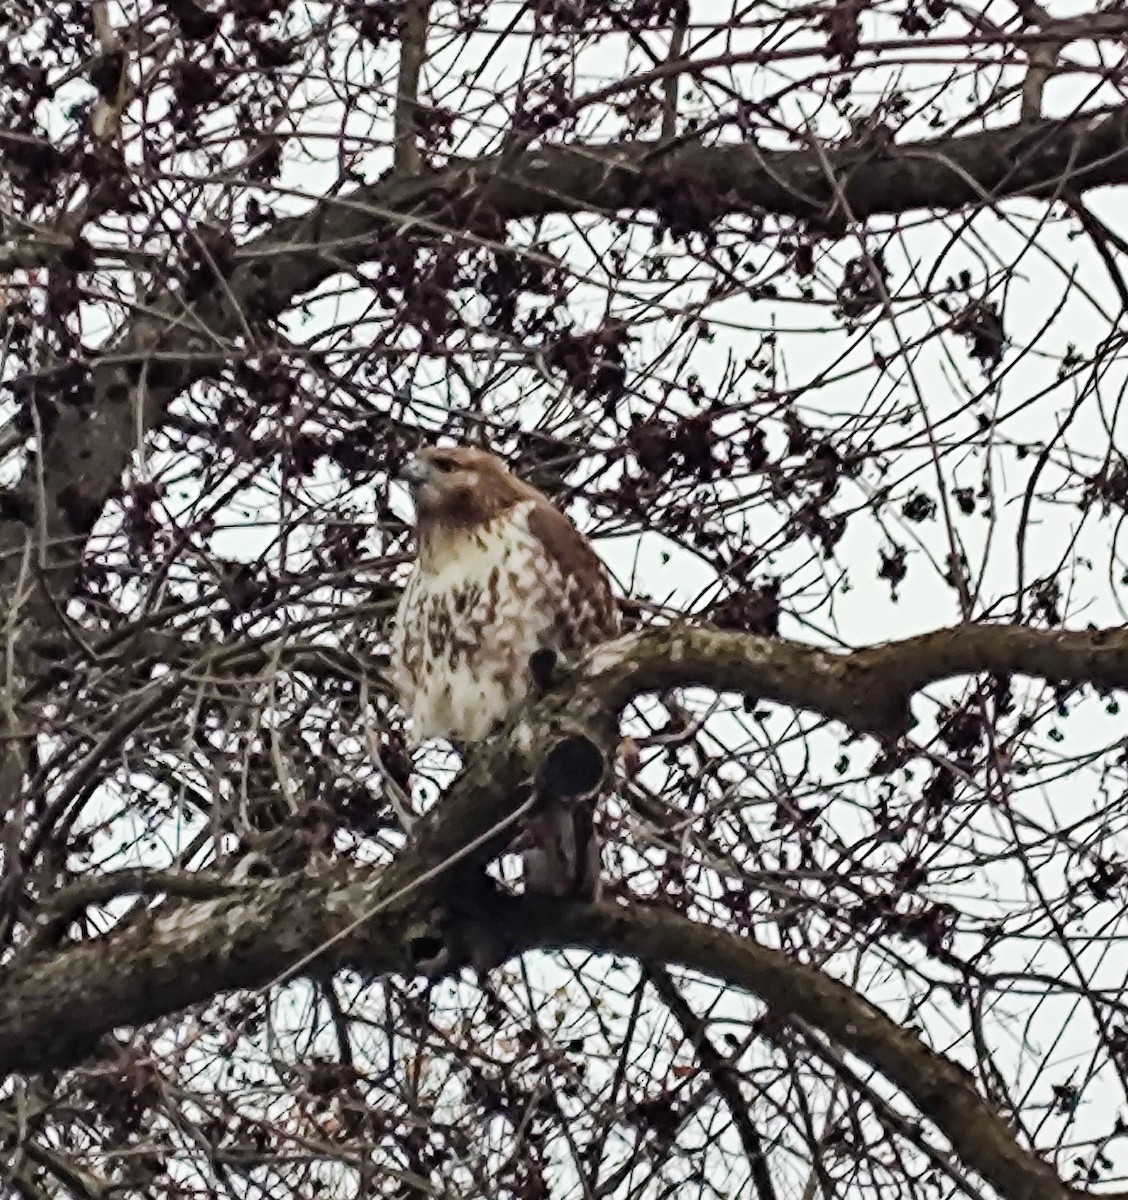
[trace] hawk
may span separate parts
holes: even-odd
[[[413,744],[440,736],[460,747],[481,741],[527,699],[536,686],[534,657],[547,652],[566,662],[619,633],[620,614],[603,562],[567,516],[536,488],[511,473],[500,458],[481,449],[464,447],[424,449],[404,470],[416,507],[416,560],[397,612],[391,648],[393,682],[412,726]],[[600,854],[594,830],[594,800],[551,804],[531,818],[515,844],[522,846],[525,888],[528,893],[593,900],[598,895]]]

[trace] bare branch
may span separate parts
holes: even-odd
[[[688,968],[759,995],[775,1016],[801,1018],[880,1071],[912,1100],[916,1107],[944,1133],[963,1162],[988,1180],[1002,1196],[1018,1200],[1057,1200],[1085,1194],[1065,1185],[1048,1165],[1018,1144],[1008,1124],[978,1094],[969,1073],[924,1044],[915,1034],[897,1024],[850,987],[753,940],[719,929],[702,926],[671,910],[656,907],[599,905],[583,908],[551,905],[534,908],[515,901],[514,908],[531,912],[523,927],[531,945],[546,949],[573,946]]]
[[[420,154],[416,143],[417,129],[418,93],[421,70],[425,57],[431,0],[409,0],[400,19],[401,51],[394,120],[394,170],[397,175],[415,175],[420,169]]]
[[[45,899],[41,921],[22,948],[23,953],[36,951],[61,937],[67,926],[88,907],[131,895],[152,897],[162,895],[208,899],[245,891],[248,885],[235,883],[221,878],[212,878],[203,872],[149,871],[135,869],[113,872],[82,879]]]
[[[665,82],[660,136],[663,141],[671,140],[677,133],[677,125],[680,73],[672,71]],[[689,3],[678,4],[673,20],[667,64],[678,64],[682,57],[689,12]]]
[[[739,1085],[728,1065],[708,1034],[704,1021],[697,1017],[670,974],[663,966],[655,964],[647,969],[646,976],[693,1046],[702,1065],[708,1073],[717,1091],[725,1100],[749,1162],[750,1174],[758,1200],[775,1200],[776,1191],[769,1171],[762,1138],[757,1130]]]
[[[1068,44],[1080,40],[1123,36],[1127,29],[1123,12],[1096,12],[1064,20],[1055,20],[1037,0],[1019,0],[1017,6],[1025,19],[1036,28],[1045,40],[1032,41],[1022,38],[1017,39],[1019,44],[1030,44],[1029,65],[1023,83],[1021,99],[1020,120],[1026,122],[1038,120],[1042,114],[1042,102],[1045,85],[1056,70],[1061,53]]]
[[[0,987],[0,1065],[6,1070],[39,1070],[75,1061],[112,1027],[149,1020],[212,995],[217,988],[262,986],[307,945],[325,944],[348,928],[355,912],[369,910],[387,890],[386,873],[355,869],[265,883],[251,896],[182,905],[146,919],[111,937],[69,947],[54,957],[12,969]],[[802,1018],[881,1071],[946,1135],[966,1165],[984,1176],[1003,1196],[1027,1200],[1058,1200],[1077,1193],[1062,1183],[1048,1166],[1017,1144],[1006,1122],[979,1096],[968,1073],[928,1047],[846,985],[747,938],[699,924],[665,908],[605,904],[582,906],[497,898],[481,920],[491,935],[507,930],[510,952],[577,947],[636,958],[647,964],[674,964],[701,972],[761,996],[776,1016]],[[340,938],[318,968],[350,964],[381,972],[410,969],[413,925],[403,910],[384,914]],[[476,935],[468,926],[460,932],[468,941]]]
[[[1128,632],[1121,629],[1082,631],[1042,631],[1021,626],[968,624],[848,653],[835,653],[797,643],[747,634],[686,627],[661,628],[629,636],[598,650],[589,661],[584,691],[588,704],[607,704],[618,710],[641,692],[695,684],[806,709],[840,721],[856,731],[895,737],[910,726],[909,699],[923,687],[946,678],[984,673],[1028,676],[1071,685],[1091,684],[1103,688],[1128,688]]]
[[[106,66],[111,68],[112,80],[106,83],[91,115],[91,128],[97,143],[106,148],[116,148],[120,153],[121,118],[132,97],[129,79],[129,57],[111,22],[107,0],[95,0],[92,9],[92,22],[101,57]]]
[[[1128,179],[1128,107],[954,138],[892,146],[880,157],[856,146],[827,151],[764,152],[753,145],[686,145],[669,154],[653,142],[537,149],[523,156],[499,178],[495,159],[467,160],[442,171],[385,180],[318,204],[306,216],[283,219],[236,255],[236,268],[187,314],[174,296],[151,304],[149,312],[119,337],[93,371],[94,402],[88,410],[63,412],[43,453],[46,532],[62,548],[88,533],[128,462],[136,440],[135,390],[143,382],[142,428],[160,427],[173,399],[193,382],[216,375],[229,360],[228,342],[239,334],[247,307],[269,318],[345,266],[365,262],[381,229],[413,226],[438,230],[463,229],[481,191],[488,186],[490,210],[505,221],[554,212],[630,210],[654,204],[653,162],[661,160],[663,195],[684,187],[707,189],[732,209],[810,218],[831,211],[841,191],[855,219],[925,207],[952,210],[1006,196],[1056,194],[1066,184],[1076,192]],[[5,591],[28,529],[21,520],[0,521],[0,589]],[[54,563],[53,581],[58,594],[69,592],[75,563]],[[37,507],[36,487],[27,481],[25,506]]]

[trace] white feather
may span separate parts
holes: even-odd
[[[393,673],[411,724],[411,742],[416,745],[435,736],[469,742],[481,740],[524,699],[527,684],[526,666],[552,624],[554,598],[559,598],[564,583],[557,566],[528,528],[527,519],[533,502],[522,502],[502,517],[471,534],[457,533],[425,548],[401,598],[392,648]],[[437,611],[449,616],[453,627],[441,640],[432,636],[427,619]],[[452,601],[460,593],[470,593],[476,602],[460,614]],[[496,569],[501,581],[491,604],[489,581]],[[406,659],[414,653],[421,656],[417,669],[408,669]]]

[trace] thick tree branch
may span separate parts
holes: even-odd
[[[100,938],[17,959],[0,976],[0,1072],[37,1070],[76,1061],[101,1034],[119,1025],[144,1023],[228,989],[264,987],[281,972],[362,961],[368,971],[415,971],[424,956],[412,939],[443,948],[444,931],[426,915],[444,896],[443,870],[456,859],[469,866],[486,862],[506,845],[523,785],[562,741],[605,728],[607,716],[643,692],[696,683],[817,711],[859,730],[895,733],[904,726],[909,696],[932,681],[976,673],[1022,674],[1073,684],[1128,688],[1128,631],[1056,632],[1005,626],[965,626],[846,654],[745,634],[675,627],[632,635],[599,649],[561,695],[548,696],[472,758],[440,803],[418,822],[403,853],[384,871],[325,871],[265,882],[246,895],[179,901]],[[456,946],[448,961],[461,960]]]
[[[912,1100],[917,1109],[943,1132],[964,1165],[986,1178],[1008,1200],[1058,1200],[1086,1194],[1063,1184],[1051,1167],[1017,1143],[1008,1123],[980,1097],[968,1072],[924,1044],[915,1034],[903,1028],[851,988],[816,969],[795,962],[785,954],[725,930],[703,926],[671,910],[654,907],[536,905],[511,900],[514,913],[508,924],[522,928],[527,941],[521,948],[560,949],[575,947],[688,968],[760,996],[775,1016],[800,1018],[882,1073]]]
[[[63,1065],[93,1047],[97,1032],[145,1021],[210,996],[218,986],[262,986],[314,941],[327,942],[389,893],[379,872],[354,870],[317,878],[301,876],[264,884],[252,899],[225,899],[177,908],[113,937],[68,948],[57,957],[10,973],[0,986],[0,1068],[31,1070]],[[934,1051],[847,986],[774,950],[724,930],[705,927],[667,909],[607,904],[583,906],[497,897],[479,917],[480,931],[466,925],[459,931],[466,942],[507,930],[507,952],[579,948],[687,967],[759,995],[777,1017],[802,1019],[884,1074],[945,1134],[963,1163],[1012,1200],[1058,1200],[1079,1194],[1063,1184],[1046,1164],[1018,1145],[1007,1123],[979,1096],[969,1074]],[[351,964],[373,972],[404,970],[410,965],[410,924],[403,913],[385,913],[339,938],[318,966]]]
[[[317,203],[305,216],[282,219],[235,255],[233,268],[187,311],[180,296],[151,297],[146,310],[92,366],[92,404],[60,407],[59,419],[43,450],[43,494],[30,477],[6,511],[30,515],[0,520],[0,594],[12,596],[25,540],[33,530],[42,530],[49,543],[43,550],[53,591],[62,596],[73,587],[76,542],[85,538],[128,464],[138,432],[162,425],[173,398],[194,382],[217,375],[237,352],[246,323],[271,319],[333,274],[370,259],[381,232],[405,227],[464,230],[480,205],[504,221],[560,212],[613,212],[660,207],[681,193],[707,195],[717,211],[757,211],[818,220],[844,201],[855,218],[926,208],[952,210],[1016,195],[1056,195],[1066,183],[1075,192],[1128,180],[1128,106],[1062,120],[1047,120],[960,137],[890,146],[879,153],[860,147],[767,152],[753,144],[683,145],[672,151],[653,141],[531,149],[501,170],[500,158],[462,161],[445,170],[387,179]],[[37,604],[24,614],[48,625],[48,612]]]
[[[793,642],[741,633],[677,626],[633,634],[600,648],[590,659],[579,691],[586,704],[607,704],[617,711],[640,693],[696,684],[809,710],[840,721],[857,732],[895,737],[911,727],[910,698],[923,687],[944,679],[972,674],[1021,675],[1069,685],[1090,684],[1104,689],[1128,688],[1128,630],[1046,631],[1011,625],[968,624],[856,651],[837,653]]]

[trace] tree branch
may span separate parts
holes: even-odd
[[[305,945],[348,929],[354,913],[368,911],[378,897],[387,895],[386,872],[352,870],[316,878],[297,876],[263,885],[253,898],[223,899],[174,909],[118,935],[68,948],[55,959],[9,974],[0,987],[0,1065],[6,1070],[43,1070],[71,1062],[94,1045],[98,1032],[147,1020],[210,996],[218,987],[263,986]],[[1081,1194],[1061,1182],[1049,1166],[1018,1145],[1007,1123],[980,1097],[968,1072],[928,1047],[846,985],[747,938],[696,923],[672,911],[641,905],[578,905],[498,897],[478,919],[459,930],[465,941],[507,930],[509,953],[576,948],[636,958],[647,964],[676,964],[758,994],[777,1017],[802,1019],[883,1073],[944,1133],[963,1163],[1012,1200],[1057,1200]],[[343,936],[318,966],[353,965],[372,973],[409,969],[411,929],[402,915],[383,915]]]
[[[416,142],[419,80],[425,55],[431,0],[409,0],[400,19],[401,49],[394,119],[394,170],[397,175],[410,175],[420,171],[420,157]]]
[[[647,978],[690,1042],[714,1086],[727,1105],[749,1164],[750,1176],[758,1200],[776,1200],[776,1192],[769,1170],[762,1139],[755,1125],[736,1076],[710,1037],[704,1021],[697,1016],[664,966],[654,963],[646,971]]]
[[[1105,36],[1116,37],[1125,34],[1125,14],[1121,12],[1094,12],[1056,21],[1037,0],[1015,0],[1022,17],[1044,35],[1044,40],[1033,41],[1020,37],[1015,41],[1029,45],[1029,63],[1021,94],[1020,121],[1037,120],[1042,114],[1042,102],[1045,85],[1056,69],[1061,54],[1067,45],[1079,40],[1096,40]]]
[[[92,366],[93,404],[60,407],[59,420],[42,450],[43,495],[29,477],[7,510],[41,513],[52,586],[62,596],[74,586],[74,540],[86,537],[128,464],[138,433],[161,426],[173,399],[191,384],[217,375],[230,360],[249,313],[258,321],[271,319],[337,272],[370,259],[382,231],[414,228],[462,231],[487,190],[490,214],[507,221],[560,212],[616,212],[660,207],[684,190],[707,195],[726,212],[760,211],[791,217],[816,219],[844,201],[856,219],[923,208],[950,210],[1018,195],[1056,195],[1066,183],[1075,193],[1128,180],[1128,105],[1063,120],[1046,120],[964,136],[890,146],[880,153],[854,146],[770,152],[751,144],[683,145],[672,151],[657,141],[536,148],[502,169],[499,157],[459,161],[444,170],[386,179],[319,202],[304,216],[282,219],[236,254],[233,268],[187,311],[178,295],[153,298],[145,313],[117,338]],[[11,596],[29,524],[27,518],[0,520],[0,593]],[[25,614],[50,625],[49,615],[38,608]]]
[[[605,704],[618,711],[640,693],[694,684],[809,710],[844,723],[856,732],[895,737],[911,728],[910,700],[922,687],[949,678],[974,674],[1021,675],[1069,685],[1089,684],[1103,688],[1128,688],[1128,630],[1045,631],[1014,625],[968,624],[851,652],[838,653],[794,642],[741,633],[680,626],[651,629],[604,645],[589,658],[579,691],[586,705]]]
[[[1064,1184],[1049,1165],[1018,1144],[1008,1124],[977,1092],[969,1072],[933,1050],[846,985],[777,951],[725,930],[701,925],[671,910],[646,906],[573,906],[515,901],[509,923],[523,928],[527,941],[522,948],[559,949],[574,947],[687,968],[759,995],[775,1016],[801,1018],[889,1078],[944,1134],[963,1163],[989,1181],[1001,1196],[1017,1200],[1058,1200],[1087,1194]]]
[[[1128,630],[1069,632],[970,624],[899,642],[842,654],[747,634],[675,627],[631,635],[598,649],[562,694],[547,696],[472,756],[440,803],[416,823],[409,844],[384,871],[344,868],[297,874],[257,885],[252,894],[172,902],[97,939],[64,945],[50,953],[18,959],[0,974],[0,1072],[38,1070],[73,1062],[114,1026],[145,1023],[226,990],[265,987],[281,973],[361,963],[368,972],[418,971],[421,961],[445,950],[450,966],[467,960],[467,954],[429,914],[448,890],[442,872],[457,860],[467,867],[487,862],[506,845],[525,784],[560,744],[595,730],[601,740],[609,715],[643,692],[691,684],[738,692],[822,713],[862,732],[895,733],[905,725],[910,695],[932,681],[982,672],[1028,675],[1068,683],[1128,688]]]

